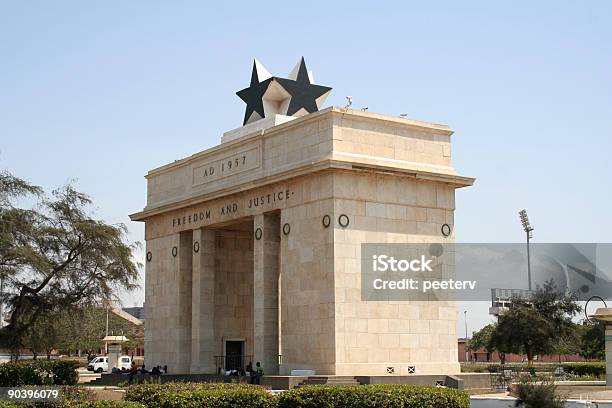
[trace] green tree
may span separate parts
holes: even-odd
[[[551,348],[552,354],[557,354],[559,363],[563,362],[562,361],[562,356],[574,355],[579,354],[580,350],[580,330],[578,325],[574,325],[573,330],[563,336],[553,339],[552,347]]]
[[[28,330],[39,318],[76,308],[115,300],[119,290],[132,290],[137,286],[138,266],[133,260],[132,253],[136,245],[128,243],[126,237],[127,231],[125,225],[109,225],[92,217],[90,208],[93,203],[89,197],[68,185],[54,191],[50,197],[42,196],[42,190],[3,171],[0,178],[0,276],[3,280],[5,293],[3,299],[9,308],[10,318],[6,327],[0,329],[0,345],[15,349],[23,346]],[[18,208],[14,202],[28,193],[38,197],[38,204],[31,208]]]
[[[106,333],[106,324],[107,312],[106,308],[100,307],[89,307],[78,311],[73,316],[72,329],[76,335],[72,337],[73,341],[70,347],[71,350],[80,350],[88,354],[88,358],[102,346],[102,340]],[[109,311],[108,316],[108,326],[109,334],[114,335],[125,335],[129,341],[123,344],[123,348],[129,348],[142,347],[144,344],[144,325],[137,325]]]
[[[579,354],[584,358],[601,360],[605,359],[605,324],[601,322],[596,322],[594,323],[588,323],[580,327]]]
[[[62,337],[69,335],[62,314],[52,315],[47,314],[43,317],[40,317],[30,326],[26,329],[23,342],[25,347],[29,348],[35,360],[39,354],[44,353],[49,360],[54,349],[57,349]]]
[[[474,352],[483,349],[490,353],[497,351],[494,346],[491,342],[491,337],[495,329],[495,324],[489,324],[472,334],[472,338],[467,341],[466,347],[467,351]]]
[[[40,187],[32,185],[25,181],[14,176],[5,170],[0,173],[0,208],[5,209],[10,209],[14,208],[13,203],[15,199],[29,195],[34,195],[38,196],[43,193]]]
[[[494,351],[490,344],[490,340],[491,336],[495,329],[495,324],[488,324],[482,328],[478,331],[473,333],[472,337],[467,343],[467,351],[476,351],[480,349],[484,349],[490,352]]]
[[[525,299],[516,297],[512,299],[511,306],[499,316],[497,325],[491,335],[490,346],[504,353],[526,354],[530,368],[535,354],[550,354],[559,343],[557,339],[562,338],[567,339],[574,335],[576,328],[571,318],[578,313],[581,309],[572,297],[558,293],[552,283],[546,283],[543,288],[538,288],[531,298]]]
[[[98,313],[98,308],[91,306],[79,310],[71,316],[70,324],[72,333],[78,334],[70,337],[63,347],[66,350],[79,350],[86,353],[90,362],[92,354],[97,353],[97,350],[103,346],[102,340],[105,335],[105,315]]]
[[[45,353],[48,359],[54,349],[70,354],[79,351],[86,353],[89,361],[92,355],[104,346],[102,340],[106,333],[106,308],[90,306],[53,315],[47,314],[37,319],[35,323],[28,328],[24,337],[24,346],[31,350],[35,356]],[[127,348],[143,347],[144,342],[144,325],[138,325],[121,317],[110,311],[108,315],[108,324],[109,334],[124,335],[129,339],[123,346]]]

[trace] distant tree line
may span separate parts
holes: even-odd
[[[535,355],[579,355],[586,359],[600,360],[605,357],[604,325],[596,322],[575,323],[573,319],[582,309],[571,296],[558,293],[550,282],[541,287],[537,289],[531,297],[526,299],[518,297],[513,298],[509,308],[500,314],[496,323],[487,325],[473,334],[472,338],[468,340],[467,349],[473,351],[484,349],[490,352],[498,352],[503,364],[506,353],[526,355],[530,366]]]
[[[106,333],[106,324],[108,315],[108,335],[123,335],[127,337],[128,341],[122,344],[124,348],[131,348],[144,347],[144,325],[137,325],[117,315],[111,311],[107,312],[107,308],[90,306],[82,309],[73,310],[69,313],[61,312],[56,315],[46,315],[40,319],[26,331],[26,335],[23,341],[24,347],[30,351],[35,359],[42,355],[49,359],[52,352],[57,351],[63,354],[71,354],[79,352],[87,355],[89,361],[92,355],[97,353],[98,349],[103,348],[102,340]]]

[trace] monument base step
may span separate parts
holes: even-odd
[[[305,380],[297,386],[312,385],[360,385],[360,383],[355,377],[351,376],[310,376]]]

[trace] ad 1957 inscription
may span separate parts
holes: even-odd
[[[228,155],[200,166],[194,167],[193,172],[193,186],[201,185],[246,171],[255,169],[260,166],[260,147],[258,145],[248,149]]]

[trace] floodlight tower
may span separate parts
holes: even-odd
[[[531,292],[532,288],[532,284],[530,262],[530,239],[533,238],[533,232],[534,228],[530,224],[526,210],[522,209],[519,213],[520,219],[524,230],[526,234],[527,251],[528,283],[528,288]]]

